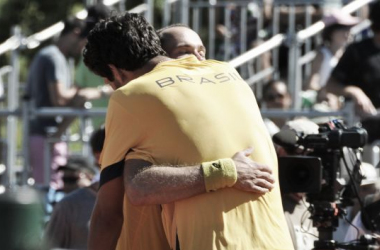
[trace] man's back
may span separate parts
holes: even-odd
[[[126,159],[141,159],[157,164],[185,165],[231,157],[236,152],[250,146],[254,147],[253,160],[273,167],[274,176],[277,176],[277,162],[274,149],[261,117],[253,94],[249,87],[240,77],[236,70],[224,63],[213,61],[199,62],[194,56],[160,64],[150,72],[117,90],[110,100],[110,116],[114,111],[124,116],[107,121],[121,126],[127,121],[123,135],[112,141],[105,142],[116,145],[113,147],[104,147],[116,155],[119,150],[120,155],[130,149]],[[163,219],[165,232],[173,249],[177,233],[181,250],[194,249],[293,249],[283,215],[278,182],[276,188],[266,195],[260,195],[227,188],[186,199],[170,204],[163,205]],[[117,140],[124,143],[127,148],[121,148]],[[113,164],[114,162],[102,162],[105,166]],[[104,152],[106,156],[111,152]]]
[[[86,187],[77,190],[69,194],[58,203],[54,209],[52,216],[46,229],[46,240],[51,243],[50,247],[77,249],[87,249],[88,232],[91,213],[96,199],[96,192],[90,187]]]

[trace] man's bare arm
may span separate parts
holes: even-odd
[[[321,51],[319,51],[316,56],[312,63],[310,78],[305,88],[307,90],[309,89],[317,91],[321,88],[320,83],[320,73],[319,73],[323,60],[323,55]]]
[[[125,162],[124,178],[124,182],[127,195],[132,204],[139,205],[164,204],[198,195],[206,192],[205,181],[201,165],[189,166],[155,166],[148,162],[141,160],[129,160]],[[254,162],[248,157],[252,152],[251,148],[235,154],[232,158],[235,164],[237,172],[237,180],[233,187],[239,190],[264,194],[270,191],[274,186],[274,178],[271,170],[268,166]]]
[[[326,92],[330,92],[338,96],[344,96],[352,98],[359,112],[369,115],[375,115],[377,112],[372,102],[366,94],[359,87],[352,85],[345,86],[341,84],[335,79],[331,76],[327,83],[325,88]]]
[[[92,215],[90,225],[89,239],[88,250],[94,250],[115,249],[122,228],[123,218],[123,199],[124,195],[123,178],[120,176],[104,184],[98,192],[95,206]]]
[[[49,84],[49,94],[53,104],[56,107],[61,107],[84,108],[85,101],[98,99],[104,97],[108,97],[113,91],[110,87],[106,86],[102,86],[101,88],[86,88],[80,89],[76,87],[66,88],[63,83],[57,82],[54,84]],[[72,123],[77,117],[65,117],[59,126],[57,131],[51,136],[55,137],[60,137]]]
[[[54,106],[59,107],[83,107],[83,105],[86,101],[99,99],[104,97],[108,97],[112,94],[113,90],[108,86],[102,86],[98,88],[89,87],[80,89],[77,87],[66,88],[64,84],[60,82],[54,83],[49,83],[49,94],[51,99]]]

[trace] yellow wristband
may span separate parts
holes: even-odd
[[[215,161],[209,162],[205,162],[201,164],[204,175],[205,186],[207,192],[215,191],[221,188],[232,187],[236,183],[237,179],[237,174],[236,167],[233,160],[229,158],[222,159]]]

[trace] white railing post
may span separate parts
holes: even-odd
[[[182,0],[181,3],[181,23],[188,25],[189,25],[189,10],[190,12],[189,4],[189,0]]]
[[[165,0],[164,2],[163,19],[162,27],[165,27],[169,25],[171,18],[171,5],[170,0]]]
[[[234,45],[231,43],[232,33],[230,34],[225,34],[224,37],[224,54],[223,59],[224,61],[228,61],[232,56],[230,55],[234,55],[233,53]],[[224,17],[225,27],[227,31],[228,32],[232,32],[231,13],[231,11],[230,7],[227,6],[224,10]]]
[[[290,4],[289,9],[290,13],[289,14],[289,23],[288,40],[287,38],[289,48],[288,55],[288,85],[289,91],[292,97],[293,101],[292,105],[294,109],[300,109],[302,104],[300,97],[296,95],[299,94],[301,89],[299,79],[299,70],[300,68],[298,64],[298,60],[300,53],[299,43],[296,31],[295,22],[295,6]]]
[[[7,148],[8,146],[7,155],[7,170],[6,185],[13,186],[17,184],[16,175],[16,170],[17,142],[17,137],[18,117],[14,116],[8,116],[7,119]],[[19,69],[20,71],[19,62],[19,48],[12,50],[11,57],[11,61],[12,71],[9,76],[8,93],[8,108],[12,111],[16,110],[19,106]],[[12,35],[17,38],[21,41],[22,37],[20,27],[16,26],[12,28]]]
[[[118,6],[119,4],[119,9],[120,13],[124,13],[126,10],[126,5],[125,7],[126,3],[126,0],[120,0]]]
[[[145,1],[147,8],[147,9],[145,13],[145,17],[148,22],[152,24],[153,24],[154,18],[153,19],[154,15],[154,0],[145,0]]]
[[[209,33],[209,41],[207,49],[209,59],[215,59],[215,35],[216,19],[215,21],[216,13],[215,6],[217,1],[215,0],[209,0],[209,6],[210,4],[209,11],[209,25],[208,29]]]
[[[30,149],[29,137],[30,133],[28,132],[30,131],[29,127],[30,123],[29,124],[30,118],[30,97],[26,95],[24,95],[22,105],[22,113],[23,135],[22,147],[23,157],[23,167],[22,178],[22,182],[23,186],[28,184],[28,180],[30,176],[31,171],[30,160],[30,154],[29,147]]]

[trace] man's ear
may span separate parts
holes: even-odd
[[[112,64],[108,64],[108,66],[110,69],[115,79],[117,78],[119,73],[118,74],[118,69]]]
[[[121,81],[122,79],[121,70],[116,67],[112,64],[107,65],[110,67],[108,68],[110,68],[115,80]]]
[[[127,82],[131,80],[131,72],[118,68],[112,64],[108,64],[108,65],[111,70],[115,80],[117,80],[121,82]]]
[[[76,35],[80,35],[82,31],[80,28],[74,28],[72,32],[73,33]]]

